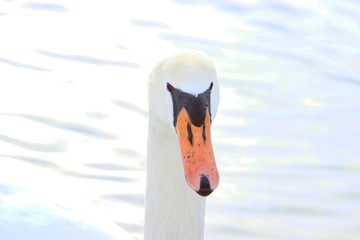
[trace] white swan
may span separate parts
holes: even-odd
[[[195,51],[182,51],[159,62],[155,67],[150,75],[148,88],[149,112],[149,125],[146,196],[144,240],[174,240],[178,239],[185,240],[198,240],[204,238],[205,196],[209,195],[217,186],[219,182],[219,177],[211,144],[210,131],[210,124],[217,111],[219,100],[219,88],[215,70],[211,61],[205,54]]]

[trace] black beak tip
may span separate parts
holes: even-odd
[[[197,192],[199,195],[205,197],[211,194],[213,191],[210,186],[210,183],[208,177],[204,175],[201,175],[200,184],[200,188]]]
[[[196,192],[201,196],[205,197],[209,195],[214,191],[210,189],[209,190],[205,190],[205,191],[200,189],[200,190]]]

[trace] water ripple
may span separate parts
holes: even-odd
[[[139,64],[131,62],[126,61],[110,60],[103,59],[82,55],[69,55],[61,54],[43,50],[38,49],[34,51],[45,56],[64,60],[66,60],[80,62],[89,64],[100,65],[108,65],[125,67],[130,68],[138,68],[142,67]]]
[[[34,143],[28,142],[5,135],[0,135],[0,140],[17,146],[21,148],[30,149],[28,150],[43,152],[63,152],[66,150],[66,146],[65,142],[59,140],[54,143],[44,144]]]
[[[60,167],[56,164],[48,160],[46,160],[38,158],[31,157],[19,155],[11,155],[1,154],[0,156],[8,158],[10,158],[24,161],[28,163],[42,167],[49,169],[59,169]]]
[[[129,158],[135,159],[144,158],[144,156],[140,153],[129,148],[114,148],[113,151],[116,156],[122,158],[120,157]]]
[[[21,190],[23,190],[22,188],[11,185],[5,184],[4,183],[0,183],[0,198],[2,194],[3,195],[14,195]]]
[[[200,50],[213,56],[223,55],[222,54],[221,50],[220,52],[221,47],[226,45],[229,44],[221,41],[203,38],[173,33],[164,32],[159,34],[159,38],[161,39],[169,42],[180,48],[192,48]]]
[[[36,10],[41,10],[55,12],[67,12],[70,10],[60,5],[56,4],[41,2],[33,1],[35,2],[30,2],[23,4],[23,7]]]
[[[144,20],[132,19],[134,20],[130,20],[131,23],[136,26],[148,28],[164,29],[168,29],[170,28],[167,24],[160,22],[156,21]]]
[[[266,209],[263,209],[263,211],[269,211],[270,213],[283,214],[294,215],[294,214],[299,215],[312,216],[310,215],[318,216],[322,216],[320,215],[327,216],[333,216],[334,214],[333,212],[329,210],[319,209],[312,207],[294,206],[289,205],[285,206],[271,206]]]
[[[121,165],[121,164],[103,163],[84,163],[83,166],[94,169],[110,171],[123,171],[134,170],[138,170],[138,168],[127,166]]]
[[[130,182],[135,181],[135,179],[126,177],[122,177],[107,175],[101,175],[95,174],[85,173],[74,171],[69,170],[62,167],[57,164],[52,162],[48,160],[37,158],[19,155],[0,155],[0,156],[8,158],[20,160],[46,169],[53,170],[67,176],[84,179],[102,180],[104,181],[125,182]]]
[[[216,9],[218,9],[226,12],[227,13],[244,13],[252,11],[254,11],[254,7],[248,4],[241,3],[237,1],[232,0],[214,1],[202,1],[184,0],[176,0],[176,2],[178,2],[182,4],[187,4],[191,5],[198,4],[211,5]]]
[[[121,182],[135,182],[136,180],[137,179],[133,178],[114,176],[102,175],[88,174],[72,171],[66,171],[62,174],[69,176],[84,179],[100,180],[104,181]]]
[[[73,122],[63,121],[51,118],[43,117],[34,115],[24,114],[14,114],[14,116],[17,116],[44,124],[52,127],[68,131],[79,133],[79,134],[87,136],[96,138],[112,140],[116,139],[116,136],[110,133],[108,133],[103,130],[97,129],[94,127],[88,126],[81,124]]]
[[[284,2],[280,2],[276,0],[269,0],[265,2],[263,7],[269,11],[277,12],[278,14],[295,16],[298,15],[303,15],[306,13],[300,8],[298,8],[289,4],[289,3]]]
[[[222,44],[222,42],[220,41],[203,38],[198,37],[194,37],[180,34],[163,32],[159,35],[160,39],[161,39],[173,42],[195,42],[201,44],[205,44],[209,46],[217,46]]]
[[[353,84],[359,86],[360,84],[360,80],[357,79],[357,78],[345,76],[343,75],[330,73],[326,73],[324,74],[329,80],[333,80],[335,81],[344,83]]]
[[[106,114],[99,112],[88,112],[86,115],[91,118],[95,119],[99,119],[99,120],[108,118],[109,116]]]
[[[0,58],[0,62],[2,62],[10,65],[15,67],[31,69],[31,70],[46,71],[52,71],[49,69],[43,68],[27,64],[14,61],[8,59]],[[1,17],[1,13],[0,15]]]
[[[132,103],[120,100],[111,100],[112,103],[120,107],[125,108],[129,110],[137,113],[142,116],[146,118],[148,117],[148,113],[134,104],[132,104]]]
[[[265,19],[263,20],[255,19],[257,20],[249,20],[248,22],[252,24],[250,25],[258,26],[260,27],[268,30],[274,34],[273,30],[274,31],[280,32],[284,33],[293,32],[287,25],[282,23],[278,23],[266,20]]]
[[[138,207],[143,207],[144,205],[144,198],[143,194],[104,194],[106,195],[102,195],[101,198],[112,201],[127,202]]]

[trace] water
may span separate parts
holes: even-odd
[[[51,239],[78,239],[77,234],[98,239],[107,234],[113,237],[119,237],[119,226],[138,240],[142,237],[147,125],[146,83],[148,74],[159,57],[179,48],[194,48],[207,52],[215,62],[221,85],[221,103],[218,115],[213,125],[213,143],[221,177],[221,185],[207,200],[206,239],[360,239],[360,79],[359,50],[360,34],[360,7],[357,1],[173,1],[132,1],[125,4],[118,1],[50,1],[0,1],[0,239],[17,239],[48,231]],[[54,222],[63,228],[53,229]]]

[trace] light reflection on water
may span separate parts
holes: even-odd
[[[2,31],[0,46],[0,201],[0,237],[7,237],[12,227],[23,228],[25,224],[42,226],[50,218],[59,218],[66,227],[74,219],[87,222],[90,237],[105,231],[113,237],[119,236],[114,222],[139,240],[142,234],[147,123],[146,77],[157,58],[177,48],[196,48],[209,54],[215,62],[221,83],[221,100],[220,111],[213,125],[214,146],[221,175],[221,186],[208,198],[206,239],[359,239],[360,195],[360,147],[360,84],[359,76],[360,6],[356,1],[227,1],[197,2],[183,1],[152,3],[134,1],[125,5],[115,1],[87,3],[86,9],[81,1],[43,2],[23,2],[1,1],[0,6],[0,27]],[[68,232],[61,237],[78,236]]]

